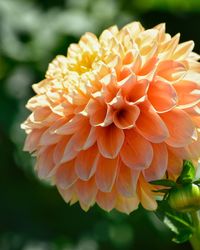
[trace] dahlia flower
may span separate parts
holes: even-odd
[[[57,56],[50,64],[44,80],[32,86],[37,94],[28,101],[27,107],[32,113],[22,125],[27,134],[24,149],[35,155],[36,159],[36,164],[35,168],[40,178],[48,180],[55,185],[66,202],[74,203],[78,201],[83,209],[87,210],[96,203],[102,208],[109,211],[114,208],[125,213],[129,213],[137,208],[140,203],[146,210],[155,210],[157,206],[155,192],[152,192],[153,186],[148,182],[166,177],[175,181],[182,169],[183,160],[191,160],[196,165],[200,154],[200,136],[199,132],[200,122],[200,70],[199,55],[192,52],[194,45],[193,41],[179,43],[180,34],[171,37],[165,30],[165,25],[161,24],[153,28],[145,30],[139,22],[134,22],[125,26],[120,30],[115,26],[103,31],[98,39],[93,33],[85,33],[77,44],[71,44],[68,49],[67,56]]]

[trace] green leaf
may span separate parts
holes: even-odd
[[[175,187],[176,185],[176,183],[174,181],[166,179],[161,179],[159,180],[151,181],[150,184],[155,185],[157,185],[169,187]]]
[[[194,231],[194,230],[191,219],[188,215],[189,214],[177,212],[172,209],[171,209],[166,200],[162,200],[164,201],[158,201],[158,208],[155,213],[160,220],[174,233],[174,236],[172,240],[173,241],[177,243],[182,243],[188,241],[192,235]]]
[[[192,163],[193,162],[188,161],[184,161],[183,166],[183,168],[182,172],[177,181],[177,183],[184,184],[192,183],[192,182],[195,177],[195,168]]]

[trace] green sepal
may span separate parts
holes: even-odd
[[[174,233],[174,236],[172,240],[173,241],[177,243],[182,243],[188,241],[191,237],[194,231],[193,224],[190,217],[186,213],[182,213],[174,211],[168,204],[166,200],[161,200],[163,201],[158,201],[158,208],[155,213],[160,220]]]
[[[165,194],[169,193],[169,190],[171,189],[160,189],[158,190],[152,190],[153,192],[158,193],[165,193]]]
[[[176,185],[177,184],[173,181],[168,179],[159,179],[161,180],[150,181],[149,183],[153,185],[156,185],[170,187],[175,187]]]
[[[177,183],[183,184],[187,184],[192,183],[192,182],[195,177],[196,172],[195,169],[194,164],[193,166],[192,162],[188,161],[184,161],[183,165],[183,169],[181,173],[181,174],[177,180]]]
[[[200,179],[197,180],[192,183],[199,185],[200,183]]]

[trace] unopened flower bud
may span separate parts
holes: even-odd
[[[196,211],[200,209],[200,188],[198,185],[194,184],[187,184],[189,185],[182,186],[171,190],[168,198],[168,202],[171,207],[172,208],[180,212],[189,212]]]

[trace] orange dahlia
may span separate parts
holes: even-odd
[[[86,210],[96,203],[102,208],[109,211],[115,208],[122,212],[129,213],[137,208],[140,202],[145,209],[155,210],[157,206],[156,199],[149,181],[167,177],[174,180],[181,172],[184,159],[191,160],[196,163],[200,155],[200,70],[199,55],[193,52],[194,42],[190,41],[179,44],[179,33],[172,38],[165,30],[165,25],[161,24],[151,29],[145,30],[139,22],[134,22],[127,25],[120,30],[115,26],[104,31],[98,39],[93,33],[87,33],[81,37],[79,43],[70,45],[66,56],[57,56],[49,66],[45,79],[32,87],[37,94],[28,101],[27,108],[33,112],[22,125],[27,134],[24,150],[28,151],[36,156],[36,170],[40,178],[49,180],[55,185],[66,202],[74,203],[79,201],[82,208]]]

